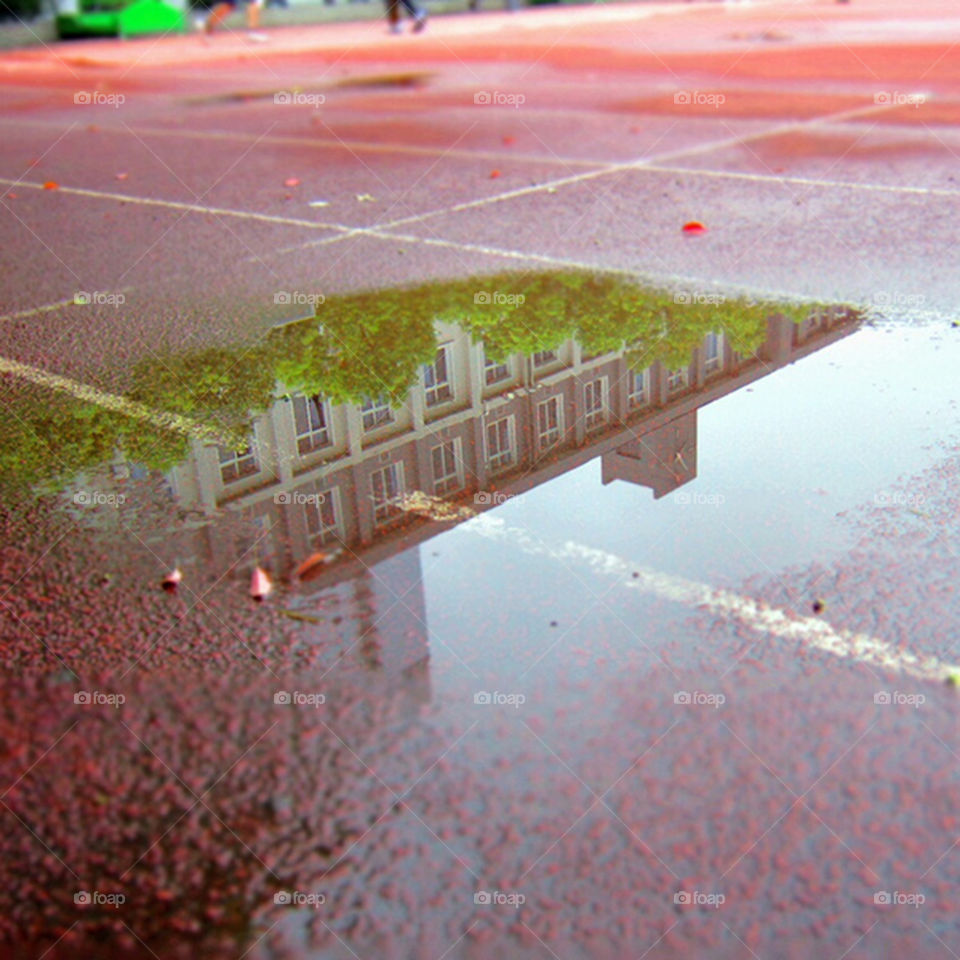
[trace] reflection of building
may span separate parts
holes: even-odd
[[[436,361],[421,370],[420,381],[399,410],[375,398],[360,406],[332,406],[317,397],[296,396],[280,400],[254,423],[249,448],[237,454],[196,443],[191,459],[173,471],[170,478],[181,506],[212,511],[225,506],[240,509],[274,539],[270,554],[289,563],[324,545],[364,546],[368,563],[428,536],[433,526],[402,511],[402,494],[418,491],[451,500],[474,491],[524,490],[602,454],[603,482],[619,479],[650,486],[658,498],[696,476],[696,409],[852,331],[849,314],[826,312],[798,325],[783,317],[770,318],[765,342],[754,357],[740,357],[721,334],[707,334],[686,367],[669,372],[658,362],[637,373],[629,368],[624,351],[586,358],[572,340],[555,350],[495,363],[458,327],[440,323]]]

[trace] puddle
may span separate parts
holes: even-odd
[[[651,290],[611,277],[559,274],[517,279],[508,275],[447,285],[319,299],[316,315],[280,325],[259,342],[150,357],[132,366],[124,395],[91,392],[90,400],[53,378],[24,383],[10,374],[0,477],[11,505],[36,509],[89,535],[127,540],[107,550],[125,565],[132,550],[152,569],[137,590],[178,569],[181,591],[248,579],[258,566],[270,576],[277,597],[302,602],[297,569],[313,556],[309,580],[322,585],[357,574],[371,563],[421,542],[566,474],[600,465],[603,485],[619,480],[665,497],[697,477],[697,410],[853,333],[861,321],[851,310],[746,303],[713,293]]]
[[[282,105],[303,104],[315,106],[324,102],[323,93],[330,91],[359,89],[366,90],[422,89],[436,76],[433,72],[421,71],[347,76],[322,84],[304,85],[298,84],[280,89],[254,89],[234,91],[220,94],[186,98],[183,102],[192,106],[261,100],[271,100]]]
[[[957,779],[944,748],[956,728],[949,629],[956,577],[957,329],[946,323],[893,323],[838,306],[746,302],[715,291],[653,290],[610,275],[505,275],[326,299],[257,342],[149,358],[128,370],[127,388],[110,402],[4,374],[5,416],[0,427],[0,620],[7,678],[0,720],[4,816],[0,927],[11,956],[69,956],[430,957],[622,956],[624,944],[653,956],[808,956],[814,942],[858,956],[952,926],[952,805]]]

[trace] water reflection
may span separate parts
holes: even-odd
[[[162,471],[176,528],[188,517],[197,532],[191,544],[171,528],[164,562],[205,565],[210,554],[243,554],[234,523],[222,523],[223,537],[205,528],[228,509],[242,512],[257,546],[249,557],[285,580],[312,551],[325,550],[344,564],[403,529],[402,545],[425,535],[414,528],[432,520],[463,518],[601,454],[604,482],[619,478],[651,487],[659,497],[696,476],[696,408],[850,332],[853,316],[845,310],[797,307],[653,290],[607,276],[551,274],[530,278],[488,278],[481,292],[473,281],[329,299],[315,317],[285,324],[259,344],[205,350],[143,362],[132,371],[128,400],[139,408],[180,418],[169,429],[60,394],[52,405],[41,387],[17,388],[14,409],[4,422],[2,478],[7,486],[59,484],[88,522],[99,507],[117,508],[128,520],[156,498],[135,492],[154,468]],[[443,509],[437,499],[452,501],[466,509]]]
[[[462,326],[440,323],[434,363],[421,366],[420,381],[400,403],[332,404],[322,396],[297,394],[277,402],[254,423],[248,444],[241,451],[201,449],[171,477],[183,505],[213,510],[225,504],[242,505],[289,546],[289,552],[275,551],[279,570],[315,549],[348,546],[351,552],[392,538],[393,548],[402,548],[431,532],[415,529],[419,522],[463,519],[601,454],[604,482],[620,479],[650,487],[658,498],[696,477],[696,409],[852,331],[850,316],[825,311],[799,324],[782,315],[769,318],[766,337],[754,356],[743,356],[722,331],[708,331],[683,365],[671,371],[659,360],[635,369],[640,352],[624,350],[587,356],[578,341],[566,340],[547,350],[492,359]],[[435,500],[453,500],[461,509],[448,509]]]
[[[9,941],[52,948],[49,957],[161,952],[167,956],[242,952],[265,935],[273,955],[297,956],[370,924],[370,863],[360,862],[353,846],[399,811],[398,786],[417,778],[417,717],[430,698],[429,631],[417,542],[599,456],[603,478],[648,486],[658,498],[697,476],[697,409],[853,331],[859,319],[846,310],[755,303],[647,288],[608,276],[552,274],[535,277],[502,277],[328,299],[314,317],[285,324],[261,342],[150,359],[130,371],[128,390],[109,407],[36,384],[6,383],[11,397],[0,449],[7,540],[3,627],[7,667],[19,671],[0,712],[4,798],[2,933]],[[278,587],[269,605],[252,607],[242,586],[256,565],[268,571]],[[337,901],[299,925],[278,895],[333,896]],[[184,575],[175,595],[159,590],[160,579],[175,565]],[[320,552],[308,579],[295,575],[305,559]]]

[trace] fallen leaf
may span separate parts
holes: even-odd
[[[496,169],[490,172],[490,179],[494,179],[498,178],[502,175],[501,174],[499,170]]]
[[[297,576],[302,580],[308,580],[317,575],[321,572],[330,560],[329,554],[323,551],[318,551],[307,557],[299,566],[297,570]]]
[[[115,179],[120,181],[128,179],[128,173],[124,172],[119,173],[115,174]]]
[[[284,182],[284,187],[294,187],[300,185],[300,179],[293,177],[289,177]]]
[[[59,184],[54,181],[47,181],[43,184],[43,188],[47,190],[55,190],[59,188]]]
[[[309,614],[301,613],[297,611],[286,609],[281,609],[277,612],[294,620],[313,623],[321,623],[321,618],[317,616]]]
[[[250,594],[254,601],[260,602],[266,598],[272,590],[272,583],[267,573],[258,565],[251,576]]]
[[[682,229],[684,233],[691,235],[698,235],[706,232],[706,228],[700,221],[691,221],[684,224]]]

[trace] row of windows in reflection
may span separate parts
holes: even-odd
[[[292,395],[290,407],[298,456],[305,457],[335,446],[330,405],[322,396]],[[518,464],[519,456],[516,418],[512,413],[486,421],[483,432],[485,464],[490,476],[507,471]],[[433,444],[430,451],[433,496],[448,497],[466,488],[460,437]],[[390,523],[402,511],[398,505],[405,492],[404,463],[396,461],[377,469],[371,476],[374,522],[379,526]],[[336,486],[320,490],[303,505],[310,538],[319,545],[339,538],[341,527],[340,492]],[[565,419],[565,395],[558,393],[534,404],[533,413],[535,453],[543,454],[563,443],[569,429]],[[450,344],[441,344],[433,363],[422,367],[420,387],[426,408],[438,407],[456,400]],[[587,433],[604,429],[611,417],[609,377],[601,376],[581,381],[583,427]],[[241,451],[220,448],[220,476],[226,486],[261,471],[254,442]],[[396,422],[396,413],[384,397],[369,399],[359,407],[363,433],[372,433]],[[627,404],[631,411],[651,402],[650,367],[628,373]],[[711,332],[704,340],[702,351],[705,373],[714,373],[722,369],[723,335]],[[514,381],[513,361],[497,362],[484,358],[483,383],[488,387]],[[666,373],[667,395],[683,391],[692,383],[690,366]],[[556,350],[536,352],[530,359],[533,370],[550,372],[562,363]]]
[[[293,395],[292,406],[298,454],[305,456],[333,445],[329,405],[321,396]],[[439,346],[435,362],[422,368],[424,399],[428,408],[449,402],[456,397],[450,374],[449,344]],[[553,397],[537,405],[537,448],[542,451],[558,443],[564,431],[561,398]],[[608,413],[608,378],[602,377],[584,384],[584,407],[587,430],[595,429],[607,421]],[[252,444],[240,452],[224,449],[220,450],[221,480],[227,484],[257,472],[259,468]],[[488,428],[488,448],[491,452],[489,465],[492,469],[512,463],[510,456],[513,449],[508,417]],[[365,400],[360,408],[363,431],[371,432],[396,422],[396,413],[384,397]],[[628,402],[632,409],[649,403],[649,368],[630,373]],[[705,369],[709,374],[721,368],[722,334],[709,333],[704,341]],[[511,364],[485,360],[484,381],[488,386],[512,379]],[[667,372],[667,392],[676,392],[686,388],[690,383],[689,366]],[[557,351],[543,351],[533,355],[532,362],[536,369],[557,363]]]

